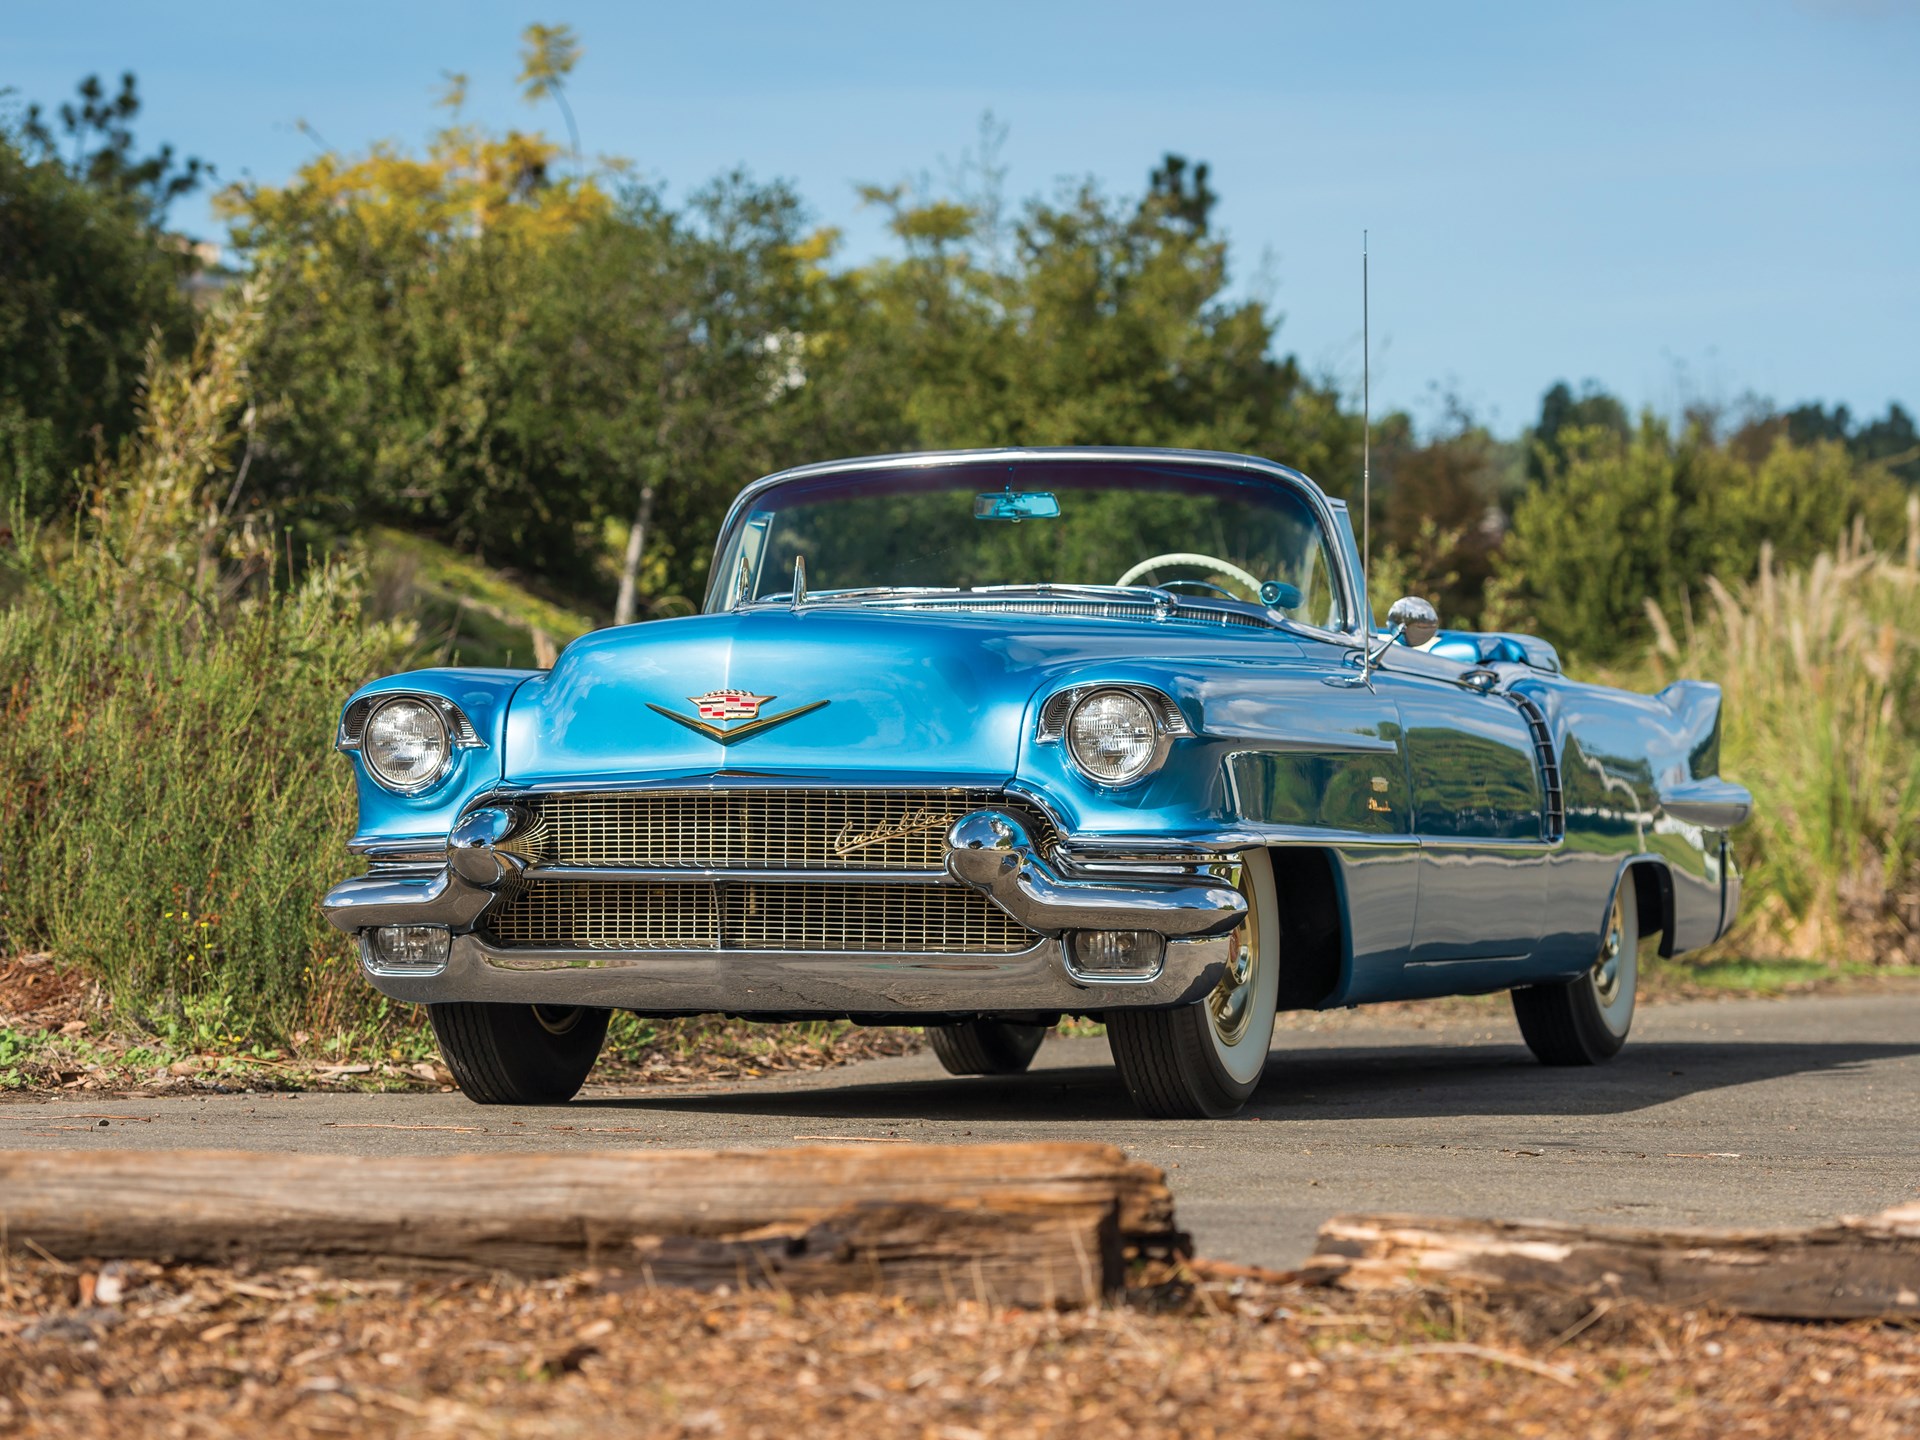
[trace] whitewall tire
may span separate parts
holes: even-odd
[[[1237,1112],[1254,1093],[1265,1067],[1274,1027],[1280,965],[1280,940],[1276,894],[1271,858],[1263,849],[1245,855],[1238,883],[1249,904],[1246,917],[1229,938],[1230,967],[1218,988],[1204,1000],[1175,1010],[1142,1012],[1114,1011],[1106,1016],[1109,1047],[1132,1099],[1145,1114],[1158,1118],[1220,1118]]]
[[[1523,987],[1511,992],[1515,1014],[1527,1045],[1541,1063],[1554,1066],[1587,1066],[1605,1061],[1619,1052],[1628,1037],[1636,1005],[1639,934],[1637,893],[1630,873],[1620,878],[1592,968],[1574,980],[1560,984]]]

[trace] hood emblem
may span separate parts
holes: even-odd
[[[760,706],[776,697],[756,694],[743,690],[721,689],[688,699],[703,719],[722,722],[757,718]]]
[[[760,707],[778,697],[729,688],[714,690],[688,699],[699,719],[649,702],[647,708],[722,745],[729,745],[824,707],[829,701],[822,700],[771,715],[760,716]]]

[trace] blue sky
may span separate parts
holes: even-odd
[[[1372,232],[1375,400],[1437,422],[1448,392],[1503,432],[1525,425],[1552,380],[1594,378],[1636,405],[1733,404],[1744,394],[1846,402],[1858,414],[1920,403],[1920,0],[1666,0],[1662,3],[1284,4],[804,4],[424,3],[152,3],[12,0],[0,8],[0,81],[21,99],[62,100],[83,73],[136,70],[146,101],[141,136],[214,161],[226,178],[280,179],[314,149],[299,120],[340,148],[423,137],[442,117],[430,102],[444,70],[470,74],[470,116],[561,131],[557,114],[527,108],[512,85],[519,29],[530,19],[573,24],[586,48],[570,89],[586,150],[624,155],[679,194],[734,165],[795,181],[821,222],[842,227],[851,259],[885,243],[877,216],[857,204],[856,182],[897,180],[959,160],[989,109],[1007,128],[1008,190],[1019,197],[1086,174],[1130,194],[1165,150],[1210,162],[1243,291],[1264,296],[1283,317],[1279,346],[1358,391],[1360,231]],[[173,216],[187,230],[216,233],[197,197]]]

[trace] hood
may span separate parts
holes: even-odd
[[[823,607],[817,610],[764,610],[686,617],[596,632],[571,644],[547,676],[528,682],[516,693],[508,718],[503,771],[509,784],[584,784],[729,772],[890,777],[898,783],[1001,784],[1015,774],[1035,693],[1092,665],[1134,664],[1144,652],[1164,657],[1186,645],[1165,627],[1011,614],[942,614]],[[734,706],[735,720],[707,719],[731,744],[702,733],[695,698],[731,689],[756,698]]]

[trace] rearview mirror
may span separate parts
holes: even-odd
[[[1046,492],[1015,492],[1009,491],[991,492],[976,495],[972,514],[976,520],[1001,520],[1018,522],[1023,520],[1057,518],[1061,512],[1056,495]]]
[[[1396,601],[1387,614],[1388,627],[1398,627],[1401,637],[1407,645],[1417,647],[1433,639],[1438,632],[1440,623],[1437,611],[1428,601],[1419,597],[1407,596]]]

